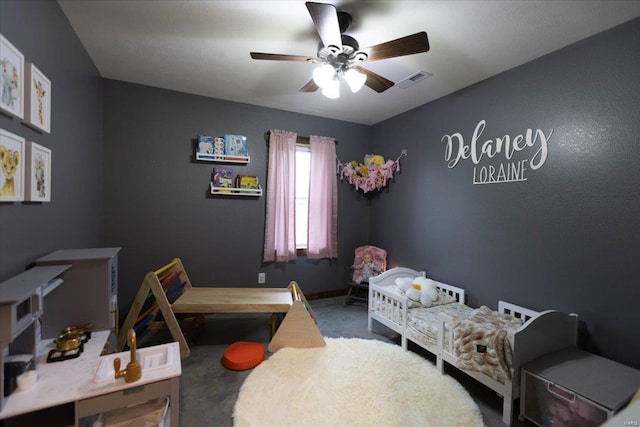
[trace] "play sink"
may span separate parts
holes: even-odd
[[[136,349],[136,361],[141,364],[143,376],[147,372],[162,369],[170,366],[173,361],[173,355],[170,351],[170,344],[154,346]],[[102,356],[99,364],[93,379],[94,382],[115,381],[114,359],[120,358],[121,362],[120,370],[125,369],[130,361],[130,351],[123,352]]]

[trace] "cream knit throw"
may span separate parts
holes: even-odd
[[[512,351],[507,332],[511,329],[517,329],[523,322],[511,316],[493,311],[484,305],[474,311],[470,318],[455,317],[453,321],[454,335],[454,352],[458,359],[456,364],[458,368],[481,372],[504,384],[507,379],[511,380]]]

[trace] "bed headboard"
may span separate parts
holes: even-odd
[[[413,269],[405,267],[394,267],[376,276],[369,279],[369,285],[386,286],[395,285],[395,278],[418,277],[427,277],[425,271],[417,271]],[[434,280],[436,287],[454,298],[459,302],[464,304],[466,300],[465,291],[464,289]]]
[[[417,271],[409,268],[403,267],[394,267],[380,274],[369,279],[369,284],[371,285],[386,286],[395,285],[395,279],[400,278],[413,277],[411,278],[420,277],[426,277],[426,273],[423,271]]]

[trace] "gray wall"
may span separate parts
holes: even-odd
[[[436,279],[466,288],[470,305],[496,308],[498,298],[538,309],[558,309],[579,314],[584,324],[582,346],[640,369],[640,333],[638,325],[640,230],[640,78],[640,18],[374,126],[375,146],[385,152],[389,140],[402,140],[407,144],[409,156],[403,162],[402,172],[387,192],[373,202],[371,210],[371,241],[388,248],[390,262],[424,269]],[[447,166],[443,136],[460,132],[468,145],[477,122],[483,119],[488,122],[480,141],[524,132],[528,128],[553,129],[546,162],[540,169],[527,171],[525,182],[473,185],[473,163],[466,159],[450,170]],[[478,166],[507,162],[503,155],[490,160],[485,157]],[[531,151],[523,151],[512,160],[530,159]]]
[[[262,265],[264,227],[265,198],[235,198],[209,195],[212,167],[230,167],[237,173],[255,174],[266,188],[267,145],[262,134],[271,129],[285,129],[306,137],[310,134],[332,136],[338,140],[337,152],[340,159],[361,158],[372,140],[371,127],[203,97],[111,80],[104,80],[105,151],[105,200],[106,246],[123,246],[120,256],[120,306],[128,307],[146,273],[160,267],[175,257],[181,258],[193,284],[197,286],[220,285],[236,287],[257,286],[257,272],[266,272],[266,286],[281,287],[296,279],[306,294],[342,289],[352,262],[354,248],[368,242],[368,200],[354,191],[346,182],[339,183],[338,261],[310,261],[302,257],[291,263]],[[194,161],[193,139],[199,134],[220,136],[226,133],[247,135],[251,162],[245,166]]]
[[[102,243],[103,233],[102,92],[102,80],[97,71],[57,3],[53,1],[11,1],[1,0],[0,5],[0,32],[25,56],[25,62],[32,62],[52,82],[51,133],[40,133],[22,124],[20,119],[0,114],[0,127],[52,150],[51,203],[30,203],[24,202],[0,203],[0,282],[22,271],[36,259],[54,250],[65,248],[98,246]]]
[[[1,114],[0,127],[53,149],[52,203],[0,203],[0,281],[15,275],[40,256],[63,247],[120,246],[120,308],[127,307],[146,273],[176,256],[183,258],[194,284],[255,285],[257,271],[267,272],[267,286],[279,286],[294,278],[308,293],[340,288],[355,246],[369,241],[389,249],[389,266],[404,265],[425,269],[432,277],[467,288],[471,305],[485,304],[494,307],[499,298],[539,309],[554,308],[579,313],[585,325],[582,346],[637,368],[640,345],[637,318],[640,236],[639,157],[640,21],[636,20],[372,127],[239,104],[108,80],[103,82],[56,3],[52,1],[0,1],[0,31],[52,80],[52,134],[41,134]],[[271,127],[338,138],[338,156],[344,161],[358,158],[371,150],[395,159],[402,147],[408,148],[408,157],[402,159],[402,171],[384,192],[370,200],[354,192],[348,184],[340,182],[339,262],[301,260],[281,266],[261,264],[264,199],[225,199],[209,197],[207,187],[213,165],[193,162],[192,138],[199,133],[216,135],[237,132],[249,136],[252,163],[234,168],[266,179],[266,146],[261,135]],[[473,165],[468,159],[452,169],[446,168],[442,136],[460,131],[467,141],[480,119],[488,120],[484,138],[518,134],[529,128],[553,129],[547,162],[540,170],[527,172],[527,182],[486,185],[472,185]],[[497,158],[479,165],[499,164]],[[390,147],[387,141],[403,141]]]

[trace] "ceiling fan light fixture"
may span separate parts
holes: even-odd
[[[313,79],[317,86],[321,88],[324,88],[331,83],[335,76],[336,72],[335,68],[329,64],[325,64],[313,70]]]
[[[252,52],[250,54],[252,59],[286,61],[309,62],[326,64],[313,71],[313,79],[309,80],[299,91],[309,93],[332,85],[322,93],[333,98],[338,98],[340,81],[344,78],[353,93],[357,92],[364,84],[380,94],[394,86],[394,82],[368,69],[355,65],[369,61],[370,62],[427,52],[430,48],[427,33],[423,31],[393,40],[371,46],[361,50],[358,41],[353,37],[344,33],[350,28],[351,16],[345,12],[338,11],[333,4],[310,1],[306,1],[305,4],[320,38],[316,57],[307,56]],[[349,71],[351,67],[355,68],[357,72]],[[347,73],[355,77],[344,77]],[[331,79],[337,79],[338,83],[333,83]]]
[[[356,52],[353,58],[353,61],[356,62],[364,62],[368,59],[368,55],[365,52],[359,51],[357,52]]]
[[[335,99],[339,98],[340,94],[340,80],[337,78],[333,78],[322,90],[322,94],[326,97],[331,99]]]
[[[342,50],[343,49],[339,47],[334,45],[331,45],[327,47],[327,48],[330,53],[334,55],[338,55]]]
[[[353,93],[357,92],[362,88],[365,83],[367,79],[367,75],[360,72],[355,69],[351,68],[344,73],[344,78]]]

